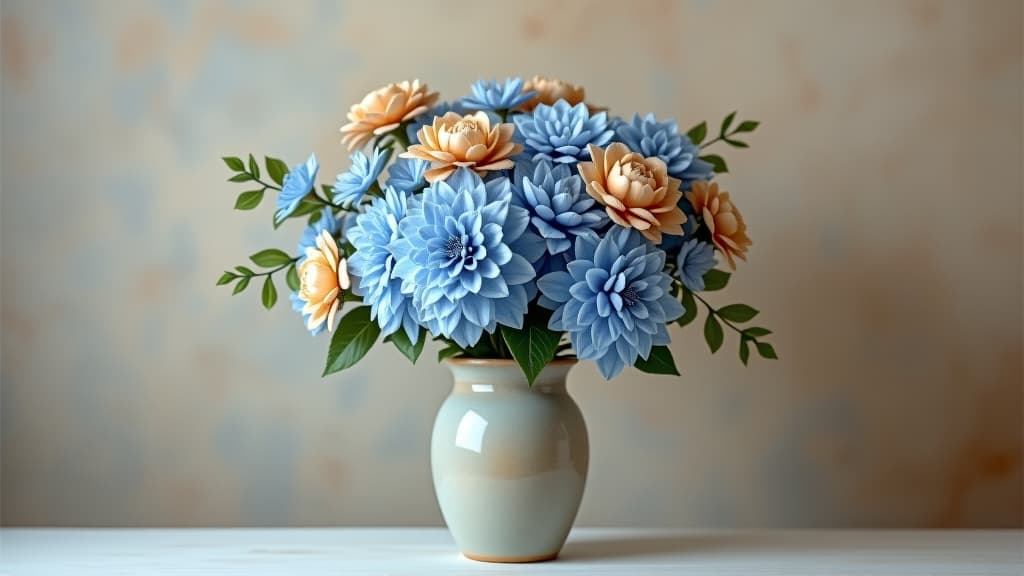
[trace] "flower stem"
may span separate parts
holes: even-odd
[[[718,317],[719,321],[725,324],[733,330],[744,337],[756,343],[757,341],[756,337],[751,336],[744,330],[738,327],[722,316],[718,312],[711,304],[697,293],[691,291],[691,294],[699,301],[704,304],[710,314]]]
[[[408,149],[410,145],[410,140],[406,132],[406,127],[404,123],[391,132],[391,134],[395,140],[402,145],[404,149]]]
[[[298,261],[299,257],[295,257],[286,263],[274,269],[265,272],[255,273],[251,275],[242,277],[248,277],[250,278],[264,276],[269,276],[293,265]]]

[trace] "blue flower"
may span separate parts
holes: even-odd
[[[483,110],[487,111],[508,110],[518,107],[531,99],[537,94],[533,91],[523,91],[524,80],[517,78],[507,78],[503,83],[495,80],[489,82],[481,80],[471,86],[472,96],[462,97],[462,104],[471,110]]]
[[[475,345],[484,332],[493,333],[498,323],[518,328],[522,326],[535,274],[533,263],[543,251],[543,243],[528,229],[529,215],[525,209],[511,205],[510,183],[506,177],[485,182],[470,169],[461,168],[446,180],[435,182],[423,192],[420,205],[410,207],[407,215],[400,225],[401,239],[393,243],[393,253],[397,261],[394,273],[403,279],[403,292],[412,294],[419,320],[434,334],[452,339],[463,348]]]
[[[388,178],[386,182],[386,186],[395,188],[398,190],[406,192],[414,192],[426,186],[426,181],[423,173],[430,168],[430,162],[417,158],[403,158],[399,157],[388,169]]]
[[[315,183],[319,167],[315,154],[311,154],[305,163],[295,167],[284,177],[283,186],[277,197],[275,220],[280,223],[294,212],[304,197],[312,190]]]
[[[517,139],[524,143],[524,154],[535,160],[543,158],[559,163],[575,163],[580,160],[586,160],[590,157],[587,146],[591,144],[600,147],[604,146],[612,139],[613,131],[608,127],[607,114],[603,112],[591,115],[585,102],[571,107],[565,100],[559,100],[553,105],[538,104],[532,113],[515,115],[513,119],[517,129]]]
[[[635,114],[631,124],[621,119],[613,120],[613,126],[617,140],[627,145],[632,151],[641,153],[646,157],[659,157],[666,165],[670,175],[683,181],[683,190],[687,190],[691,181],[700,179],[707,180],[713,176],[712,165],[705,161],[699,159],[700,148],[693,144],[685,134],[681,134],[675,121],[658,122],[652,113],[642,118]]]
[[[325,230],[334,237],[338,237],[341,227],[339,222],[336,218],[331,208],[325,207],[322,212],[320,218],[314,223],[306,227],[301,236],[297,247],[299,259],[297,263],[298,264],[305,260],[305,252],[306,248],[316,248],[316,238],[320,236],[321,232]]]
[[[402,293],[402,280],[395,275],[396,257],[392,250],[393,245],[400,240],[400,224],[407,215],[410,204],[414,206],[405,192],[388,187],[383,198],[374,198],[371,204],[356,219],[356,224],[349,231],[347,237],[356,250],[348,260],[349,271],[355,279],[353,291],[371,305],[371,318],[376,319],[384,336],[389,335],[402,328],[413,343],[417,342],[420,329],[410,295]]]
[[[375,148],[370,159],[359,150],[350,156],[352,165],[349,170],[338,175],[333,190],[335,203],[343,205],[352,205],[358,203],[370,188],[374,184],[386,165],[390,156],[390,152],[382,152],[379,148]]]
[[[635,364],[637,357],[648,359],[652,346],[669,344],[669,337],[665,324],[681,316],[684,311],[680,302],[669,293],[672,278],[664,272],[665,253],[652,245],[635,230],[615,227],[602,238],[594,234],[579,235],[576,240],[574,259],[569,262],[567,271],[549,273],[539,279],[538,288],[548,300],[557,304],[549,324],[552,330],[568,332],[577,355],[582,359],[594,359],[605,379],[611,379],[627,366]]]
[[[599,230],[609,222],[605,210],[587,193],[582,178],[566,164],[553,164],[545,158],[535,163],[521,161],[515,166],[512,204],[526,208],[530,215],[531,228],[545,240],[548,255],[558,255],[570,249],[575,236],[589,230]]]
[[[443,116],[448,112],[454,112],[460,115],[465,115],[472,111],[465,107],[462,103],[458,102],[444,102],[440,103],[425,113],[415,117],[406,129],[407,136],[412,144],[419,143],[417,133],[423,126],[432,124],[435,116]],[[497,116],[491,119],[497,121]]]
[[[679,278],[685,287],[692,292],[703,291],[705,287],[703,275],[714,267],[717,263],[712,245],[693,238],[683,244],[676,259]]]

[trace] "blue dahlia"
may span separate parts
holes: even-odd
[[[314,187],[319,167],[315,154],[311,154],[304,164],[294,167],[284,178],[283,185],[277,197],[275,220],[279,222],[283,221],[295,211],[301,201]]]
[[[433,334],[451,339],[464,348],[476,344],[484,332],[493,333],[498,323],[518,328],[522,325],[528,302],[534,296],[528,288],[535,275],[533,261],[540,257],[544,244],[528,229],[529,215],[525,209],[511,205],[511,185],[506,177],[485,182],[470,169],[461,168],[446,180],[436,182],[424,191],[419,206],[410,206],[407,216],[400,224],[401,239],[391,245],[397,262],[394,273],[403,280],[403,292],[412,293],[418,318]]]
[[[573,163],[591,158],[587,146],[591,144],[602,147],[612,140],[613,132],[609,126],[606,113],[602,112],[592,115],[584,102],[571,107],[565,100],[559,100],[554,105],[538,104],[531,113],[513,116],[516,127],[516,138],[524,144],[524,154],[535,160],[543,158],[559,163]]]
[[[386,186],[393,187],[398,190],[406,192],[415,192],[427,185],[424,175],[425,171],[430,168],[430,162],[417,158],[403,158],[399,157],[388,169],[388,178],[386,182]]]
[[[358,203],[377,180],[391,156],[389,151],[382,152],[379,148],[374,148],[372,156],[368,158],[362,151],[357,151],[351,155],[351,165],[349,170],[338,175],[333,189],[334,195],[334,202],[341,205],[352,205]]]
[[[644,117],[635,114],[631,123],[620,119],[613,122],[616,140],[625,144],[633,151],[641,153],[646,157],[657,157],[665,163],[670,175],[683,181],[683,190],[689,189],[690,182],[700,179],[707,180],[713,176],[712,165],[699,158],[700,150],[686,135],[679,132],[677,123],[673,121],[658,122],[652,113]]]
[[[322,212],[320,218],[315,222],[305,228],[300,238],[297,249],[298,249],[299,264],[305,259],[305,248],[316,247],[316,239],[325,229],[331,236],[338,237],[341,227],[340,223],[335,216],[331,208],[325,207]]]
[[[537,93],[533,91],[523,91],[524,81],[520,78],[507,78],[503,83],[496,80],[488,81],[479,80],[471,88],[472,95],[462,98],[461,102],[466,107],[473,110],[493,111],[514,109],[533,98]]]
[[[381,198],[374,198],[371,204],[356,219],[356,224],[348,230],[347,238],[357,251],[348,259],[349,272],[356,279],[352,291],[371,305],[371,318],[376,319],[384,336],[391,334],[402,328],[414,344],[419,338],[419,326],[410,295],[402,293],[402,280],[395,275],[396,261],[393,247],[400,239],[400,224],[409,212],[410,205],[416,205],[405,192],[388,187]]]
[[[627,366],[635,364],[637,358],[648,358],[652,346],[669,344],[669,336],[665,324],[684,314],[683,306],[670,293],[672,278],[664,272],[665,253],[651,244],[635,230],[615,227],[602,238],[595,234],[580,235],[576,238],[574,259],[569,262],[567,271],[549,273],[539,279],[538,287],[547,300],[556,304],[549,326],[553,330],[568,332],[578,358],[595,360],[605,379],[611,379]]]
[[[552,164],[549,160],[543,159],[535,163],[522,161],[515,166],[512,204],[526,208],[530,215],[531,228],[545,240],[548,255],[558,255],[570,249],[575,236],[589,230],[599,230],[607,224],[608,220],[605,210],[587,193],[582,178],[566,164]]]
[[[683,243],[676,258],[678,275],[684,287],[693,292],[703,291],[705,287],[703,276],[717,264],[714,254],[714,250],[712,245],[693,238]]]

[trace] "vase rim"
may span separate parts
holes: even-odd
[[[511,366],[518,366],[518,363],[513,359],[483,358],[475,358],[461,357],[459,358],[448,358],[444,360],[445,364],[464,366],[500,366],[504,367]],[[559,357],[544,365],[545,367],[552,366],[571,366],[578,363],[578,358],[574,357]]]

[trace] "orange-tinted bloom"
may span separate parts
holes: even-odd
[[[739,211],[732,203],[728,192],[720,191],[717,183],[711,183],[701,180],[692,182],[691,189],[686,195],[696,213],[702,217],[704,225],[709,229],[713,243],[726,258],[731,269],[735,269],[735,257],[746,261],[746,253],[752,242],[747,235],[745,222]]]
[[[445,179],[460,167],[469,167],[483,177],[488,171],[512,168],[514,164],[510,157],[522,150],[522,146],[513,142],[514,124],[502,123],[492,125],[486,112],[478,112],[462,116],[454,112],[448,112],[442,117],[435,117],[432,125],[424,125],[417,134],[419,142],[400,155],[406,158],[417,158],[432,162],[434,167],[425,172],[426,181],[433,182]]]
[[[305,304],[302,310],[302,314],[310,314],[306,328],[312,331],[325,322],[329,331],[333,329],[335,315],[341,304],[344,290],[349,290],[350,280],[347,270],[347,261],[341,257],[337,243],[326,229],[316,239],[316,247],[306,247],[306,260],[299,266],[300,288],[298,296]]]
[[[429,93],[426,85],[417,80],[388,85],[373,91],[366,95],[360,103],[352,106],[348,114],[349,123],[343,126],[340,130],[343,134],[342,143],[347,145],[350,150],[364,146],[373,136],[385,134],[397,128],[400,124],[428,111],[438,100],[438,92]]]

